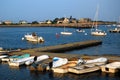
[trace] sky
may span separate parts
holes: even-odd
[[[25,20],[29,22],[35,21],[39,21],[52,20],[56,18],[67,17],[69,18],[71,16],[74,18],[78,19],[83,18],[91,18],[93,21],[96,11],[97,5],[99,5],[99,11],[98,20],[107,21],[117,21],[119,20],[120,12],[120,0],[0,0],[0,21],[10,20],[14,22],[19,22],[21,20]]]

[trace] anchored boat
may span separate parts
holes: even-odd
[[[44,42],[44,41],[43,37],[39,36],[41,37],[37,36],[37,34],[33,32],[32,34],[28,34],[28,32],[25,36],[24,34],[24,38],[21,39],[24,40],[24,39],[28,41],[37,42]]]
[[[97,20],[95,20],[95,24],[94,24],[94,21],[92,27],[93,28],[94,26],[95,25],[95,29],[93,29],[91,29],[91,35],[96,36],[106,36],[108,34],[106,32],[98,29],[97,26],[98,28]],[[95,17],[96,19],[98,16],[98,10],[99,6],[98,5]]]

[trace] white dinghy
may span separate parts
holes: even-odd
[[[68,63],[68,59],[67,58],[63,58],[55,57],[53,59],[53,63],[52,67],[54,68],[59,67]]]
[[[30,61],[30,60],[34,59],[35,56],[31,56],[31,57],[24,58],[14,61],[10,61],[8,62],[9,66],[19,66],[25,64],[26,61]]]
[[[33,62],[37,63],[44,60],[49,58],[49,56],[47,55],[43,55],[39,56],[38,57],[36,56],[32,59],[28,61],[25,62],[26,65],[29,65],[33,63]]]

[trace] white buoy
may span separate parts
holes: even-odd
[[[87,33],[84,34],[87,35]]]
[[[24,40],[24,37],[22,37],[22,40]]]

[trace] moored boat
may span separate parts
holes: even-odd
[[[66,58],[54,57],[53,60],[52,68],[54,68],[59,67],[68,63],[68,59]]]
[[[62,35],[72,35],[72,33],[70,32],[61,32]]]
[[[77,74],[81,74],[88,73],[100,70],[100,67],[95,65],[96,64],[89,63],[91,64],[85,64],[73,67],[69,68],[68,69],[69,72]]]
[[[1,46],[0,49],[0,53],[6,53],[11,51],[8,50],[4,50]]]
[[[40,35],[40,37],[36,35],[38,34],[34,33],[30,34],[26,33],[28,34],[24,35],[24,38],[21,38],[24,39],[25,38],[27,41],[36,42],[44,42],[43,36],[42,38]]]
[[[96,36],[104,36],[108,34],[104,31],[100,30],[95,30],[97,31],[93,31],[92,30],[91,35]]]
[[[97,63],[101,64],[99,63],[104,64],[106,64],[108,60],[108,59],[104,57],[99,57],[101,58],[97,58],[92,60],[87,60],[84,62],[89,63],[96,63],[97,65]]]
[[[114,33],[120,33],[120,27],[115,27],[117,28],[111,29],[110,28],[109,32]]]
[[[31,57],[24,58],[14,61],[10,61],[8,62],[9,66],[16,66],[17,67],[21,65],[25,64],[26,61],[32,60],[35,56],[31,56]]]
[[[17,58],[18,56],[19,55],[15,55],[7,57],[1,59],[1,61],[6,62],[10,61],[10,59]]]
[[[101,69],[100,66],[104,65],[105,63],[106,65],[107,60],[108,62],[107,58],[102,57],[100,58],[99,58],[91,60],[85,60],[79,59],[77,65],[74,67],[72,67],[68,68],[68,71],[72,73],[79,74],[89,73],[92,72],[97,71]]]
[[[27,54],[18,55],[20,56],[16,55],[15,55],[9,58],[9,61],[14,61],[24,58],[30,57],[30,54],[26,53]]]
[[[91,29],[91,35],[96,36],[106,36],[108,34],[106,32],[98,29],[98,23],[97,25],[98,20],[97,22],[98,13],[98,10],[99,6],[97,6],[96,14],[95,15],[95,19],[96,17],[95,23],[93,22],[92,28],[95,26],[95,28],[96,29]]]
[[[61,35],[72,35],[72,32],[66,31],[65,26],[64,27],[64,31],[59,33],[63,34]]]
[[[111,73],[115,73],[119,72],[120,68],[120,62],[114,62],[101,66],[102,73],[103,72]]]
[[[80,32],[84,32],[86,31],[82,29],[78,29],[75,31]]]
[[[59,67],[53,68],[52,67],[53,72],[58,73],[68,73],[69,72],[68,69],[69,67],[73,67],[76,66],[77,63],[74,61],[75,62],[72,61],[68,61],[68,63]]]
[[[34,61],[35,64],[39,64],[39,62],[45,60],[49,58],[49,56],[47,55],[41,55],[39,56],[35,56],[34,59],[32,59],[28,61],[25,62],[26,65],[29,65],[33,63]]]
[[[0,61],[1,63],[2,59],[8,57],[8,55],[0,55]]]

